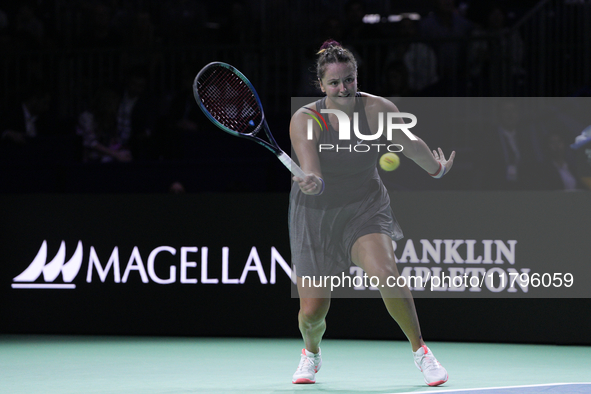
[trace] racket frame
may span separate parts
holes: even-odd
[[[201,109],[210,121],[220,129],[232,135],[254,141],[268,149],[275,154],[284,165],[295,175],[303,179],[306,175],[301,169],[278,145],[271,132],[266,120],[262,104],[258,94],[251,82],[237,69],[229,64],[221,62],[211,62],[201,69],[194,80],[193,87],[193,91],[195,99]],[[213,67],[222,67],[227,69],[240,78],[247,86],[253,94],[256,100],[259,109],[261,113],[261,121],[251,133],[240,133],[229,128],[213,117],[203,103],[199,94],[198,82],[203,74]],[[270,143],[256,136],[263,127]]]

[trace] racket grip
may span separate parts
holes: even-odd
[[[303,179],[306,175],[303,171],[285,152],[281,152],[278,156],[279,160],[290,170],[292,174]]]

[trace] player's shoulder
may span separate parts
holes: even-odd
[[[317,101],[314,101],[305,105],[304,105],[297,110],[296,113],[304,113],[309,112],[312,110],[316,110],[316,107]]]
[[[292,116],[292,121],[296,121],[305,117],[306,114],[310,114],[310,112],[316,111],[316,102],[311,102],[299,108]]]
[[[366,100],[365,105],[366,111],[379,112],[399,112],[399,111],[395,104],[389,100],[383,97],[375,95],[365,92],[360,92],[361,97]]]

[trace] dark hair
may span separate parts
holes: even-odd
[[[351,63],[357,74],[357,63],[352,53],[348,50],[342,47],[341,44],[334,40],[330,39],[324,42],[317,53],[316,72],[318,80],[321,80],[324,75],[326,65],[336,63]]]

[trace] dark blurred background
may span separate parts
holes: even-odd
[[[0,193],[88,193],[280,192],[289,190],[290,177],[281,164],[265,149],[222,133],[207,121],[193,100],[192,82],[199,69],[211,61],[226,61],[245,73],[259,92],[270,127],[283,149],[289,152],[290,97],[319,95],[313,84],[314,54],[325,39],[334,38],[353,51],[359,62],[359,90],[390,97],[404,110],[404,99],[422,97],[563,97],[582,98],[591,96],[591,0],[463,0],[270,1],[126,0],[44,0],[4,1],[0,1]],[[497,112],[506,115],[496,130],[462,127],[444,137],[428,131],[420,136],[459,153],[454,176],[447,181],[422,183],[412,171],[403,169],[382,175],[391,190],[551,190],[590,190],[588,165],[581,153],[568,147],[591,121],[558,113],[550,120],[551,126],[537,129],[519,124],[520,100],[495,100]]]

